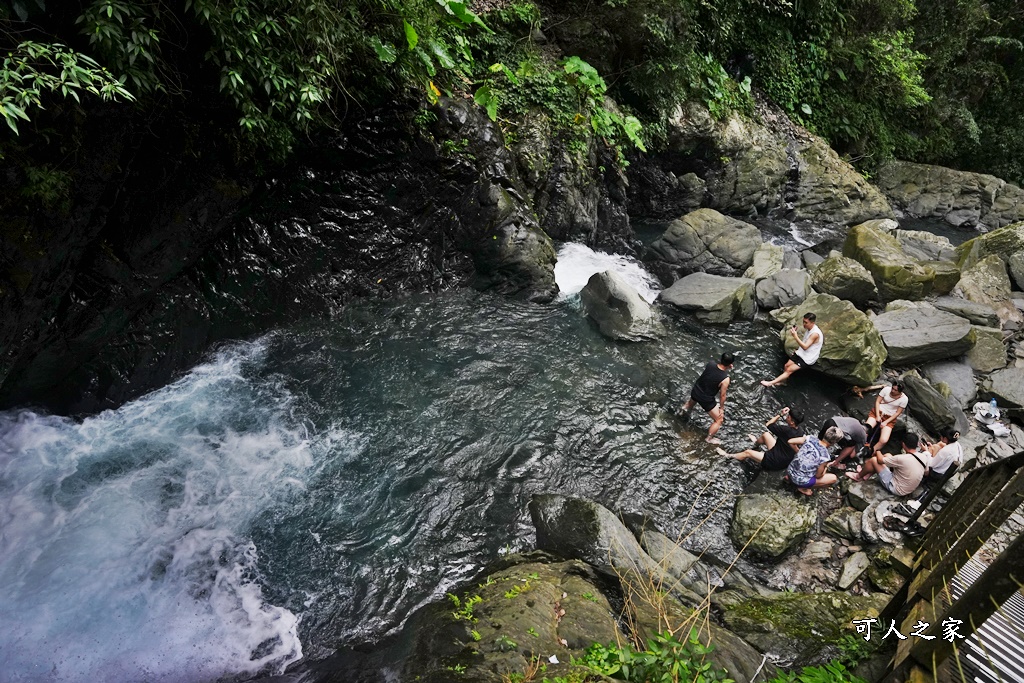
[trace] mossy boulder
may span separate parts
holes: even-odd
[[[976,342],[967,354],[967,362],[974,371],[981,373],[988,373],[1007,366],[1007,351],[1002,332],[996,328],[973,326],[972,331]]]
[[[1003,326],[1009,323],[1019,324],[1022,320],[1021,312],[1015,307],[1010,296],[1011,285],[1004,262],[999,255],[990,254],[965,269],[954,293],[970,301],[986,305],[995,310]]]
[[[778,557],[804,540],[817,519],[816,509],[807,500],[798,500],[786,492],[772,492],[743,495],[737,499],[729,535],[738,549],[746,546],[747,552],[770,557]]]
[[[753,255],[752,265],[743,273],[743,277],[758,280],[768,277],[784,268],[785,251],[782,246],[769,243],[763,243],[758,246]]]
[[[870,272],[860,263],[852,259],[837,254],[827,258],[816,267],[812,274],[812,285],[816,291],[849,301],[861,308],[878,299],[878,289]]]
[[[850,383],[864,385],[871,384],[879,374],[888,356],[881,337],[869,318],[851,303],[827,294],[813,293],[801,304],[771,312],[771,318],[782,327],[780,335],[787,353],[795,351],[796,343],[788,332],[790,327],[798,324],[806,312],[814,312],[825,339],[819,360],[814,367],[824,373]]]
[[[753,315],[754,305],[754,281],[747,278],[724,277],[705,273],[694,273],[679,280],[659,294],[658,300],[665,302],[685,311],[693,312],[700,321],[715,324],[725,324],[737,317],[749,317]]]
[[[915,261],[905,254],[899,242],[879,225],[882,221],[869,221],[850,228],[843,246],[843,255],[860,263],[870,272],[879,290],[880,299],[885,302],[898,299],[919,300],[932,293],[936,276],[934,268]]]
[[[940,296],[947,294],[952,291],[958,282],[961,276],[961,272],[958,266],[950,261],[936,260],[920,261],[920,263],[925,269],[929,269],[934,273],[934,277],[930,294]]]
[[[754,598],[726,607],[723,616],[725,625],[756,647],[779,658],[779,663],[786,666],[801,666],[821,663],[833,654],[835,645],[846,635],[852,632],[852,620],[876,617],[888,602],[887,595],[856,596],[843,592],[827,592],[816,594],[787,593],[769,597]]]
[[[997,256],[1006,263],[1013,254],[1024,250],[1024,220],[992,231],[965,242],[957,247],[956,252],[958,265],[962,268],[967,268],[991,255]]]
[[[913,371],[902,376],[909,401],[908,410],[913,417],[917,419],[929,434],[939,435],[945,427],[953,427],[965,434],[970,427],[966,416],[956,400],[943,395],[927,380]]]
[[[712,209],[699,209],[671,222],[661,237],[651,244],[644,256],[644,260],[653,273],[667,286],[680,278],[693,273],[702,272],[724,276],[739,276],[752,265],[755,251],[762,244],[760,231],[752,225],[720,213]]]

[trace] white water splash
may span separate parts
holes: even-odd
[[[621,276],[636,289],[640,296],[649,303],[654,301],[661,288],[656,278],[644,269],[643,265],[633,257],[597,252],[580,243],[566,243],[558,250],[555,268],[555,279],[560,291],[559,299],[565,299],[578,294],[587,283],[592,275],[610,270]]]
[[[263,352],[259,345],[229,350],[174,384],[122,407],[79,422],[22,411],[0,414],[0,586],[0,615],[0,681],[209,681],[235,674],[279,673],[302,656],[296,615],[284,608],[267,603],[261,589],[256,546],[248,536],[254,520],[288,504],[293,492],[301,489],[313,461],[304,430],[288,423],[288,395],[250,384],[241,374],[242,366]]]

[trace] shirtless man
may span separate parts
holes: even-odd
[[[733,367],[734,355],[727,352],[722,354],[718,363],[712,362],[707,363],[702,373],[691,390],[690,398],[681,409],[683,413],[687,413],[698,403],[709,415],[713,421],[709,429],[706,441],[712,444],[721,444],[720,440],[714,437],[724,422],[724,409],[727,389],[730,382],[729,371]]]

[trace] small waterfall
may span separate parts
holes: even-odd
[[[655,277],[645,270],[641,262],[633,257],[597,252],[580,243],[565,243],[558,249],[555,276],[560,292],[560,299],[566,299],[578,294],[594,274],[611,270],[623,277],[649,303],[654,301],[662,287]]]

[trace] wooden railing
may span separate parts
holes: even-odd
[[[1019,535],[987,568],[959,599],[954,598],[951,583],[961,568],[1020,506],[1024,496],[1024,451],[971,472],[927,529],[915,554],[910,576],[880,615],[881,623],[897,622],[901,633],[910,633],[921,621],[929,624],[928,629],[919,629],[920,637],[901,640],[882,683],[897,683],[908,680],[938,681],[940,669],[949,657],[956,654],[965,641],[954,637],[944,637],[944,624],[956,624],[960,636],[969,637],[1024,584],[1024,535]]]

